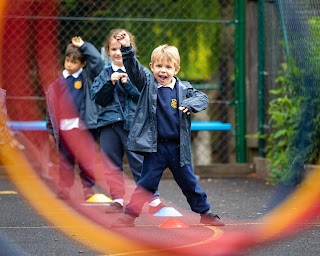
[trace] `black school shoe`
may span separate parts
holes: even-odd
[[[210,212],[211,213],[207,213],[201,214],[199,215],[201,216],[200,223],[207,225],[216,226],[224,226],[225,224],[221,221],[219,216]]]
[[[114,222],[111,226],[111,227],[116,228],[130,227],[134,227],[135,225],[134,226],[135,217],[132,216],[128,214],[124,214]]]
[[[110,204],[111,205],[107,207],[105,211],[105,213],[119,213],[123,212],[123,207],[120,203],[116,202],[114,202]]]

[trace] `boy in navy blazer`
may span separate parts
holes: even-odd
[[[124,30],[115,37],[122,46],[121,50],[124,64],[130,79],[141,92],[137,108],[128,140],[128,149],[143,154],[144,158],[141,177],[135,190],[132,195],[123,215],[113,223],[112,227],[121,227],[134,226],[134,221],[139,215],[145,202],[149,200],[157,189],[164,170],[168,167],[187,200],[192,210],[201,216],[200,223],[219,227],[224,225],[217,214],[212,213],[210,205],[207,201],[207,195],[199,186],[191,163],[191,139],[190,134],[191,120],[190,116],[191,112],[200,112],[208,107],[208,97],[203,93],[193,88],[190,83],[182,81],[176,76],[180,69],[180,57],[177,47],[166,45],[162,45],[153,50],[151,57],[150,68],[152,72],[142,66],[135,56],[128,34]]]

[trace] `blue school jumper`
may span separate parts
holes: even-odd
[[[158,105],[156,114],[158,126],[157,125],[158,135],[158,141],[173,141],[178,142],[180,137],[179,126],[179,119],[178,100],[178,96],[176,86],[172,88],[163,86],[158,88]]]

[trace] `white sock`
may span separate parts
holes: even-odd
[[[123,207],[124,201],[124,200],[120,198],[118,199],[114,199],[113,201],[114,203],[118,203],[122,205]]]
[[[148,204],[153,207],[154,207],[158,206],[161,202],[162,201],[158,198],[155,199]]]

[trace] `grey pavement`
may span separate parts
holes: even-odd
[[[83,255],[90,256],[102,254],[86,246],[75,241],[72,237],[68,237],[59,231],[59,228],[54,226],[41,217],[41,214],[37,214],[24,198],[22,194],[12,184],[5,173],[0,171],[0,201],[1,205],[0,222],[0,255],[10,256],[13,255],[37,255],[41,256],[52,255]],[[259,219],[265,212],[268,205],[274,194],[275,188],[266,184],[265,180],[250,176],[241,176],[243,177],[213,178],[199,179],[199,185],[207,194],[212,207],[227,224],[227,225],[220,230],[241,230],[245,228],[250,229],[257,225]],[[302,230],[294,235],[269,244],[264,244],[258,247],[250,248],[240,254],[251,256],[274,255],[320,255],[320,222],[318,218],[318,221],[314,221],[308,225],[308,230]],[[174,206],[178,209],[184,211],[189,211],[189,207],[179,188],[171,178],[162,179],[159,188],[161,196],[167,204]],[[155,232],[157,239],[165,239],[162,235],[157,226],[153,227],[148,227],[149,232]],[[137,227],[132,227],[130,232],[135,232],[135,230],[142,230]],[[138,221],[141,225],[144,221],[143,215]],[[187,224],[189,219],[180,218]],[[109,255],[106,251],[103,255]]]

